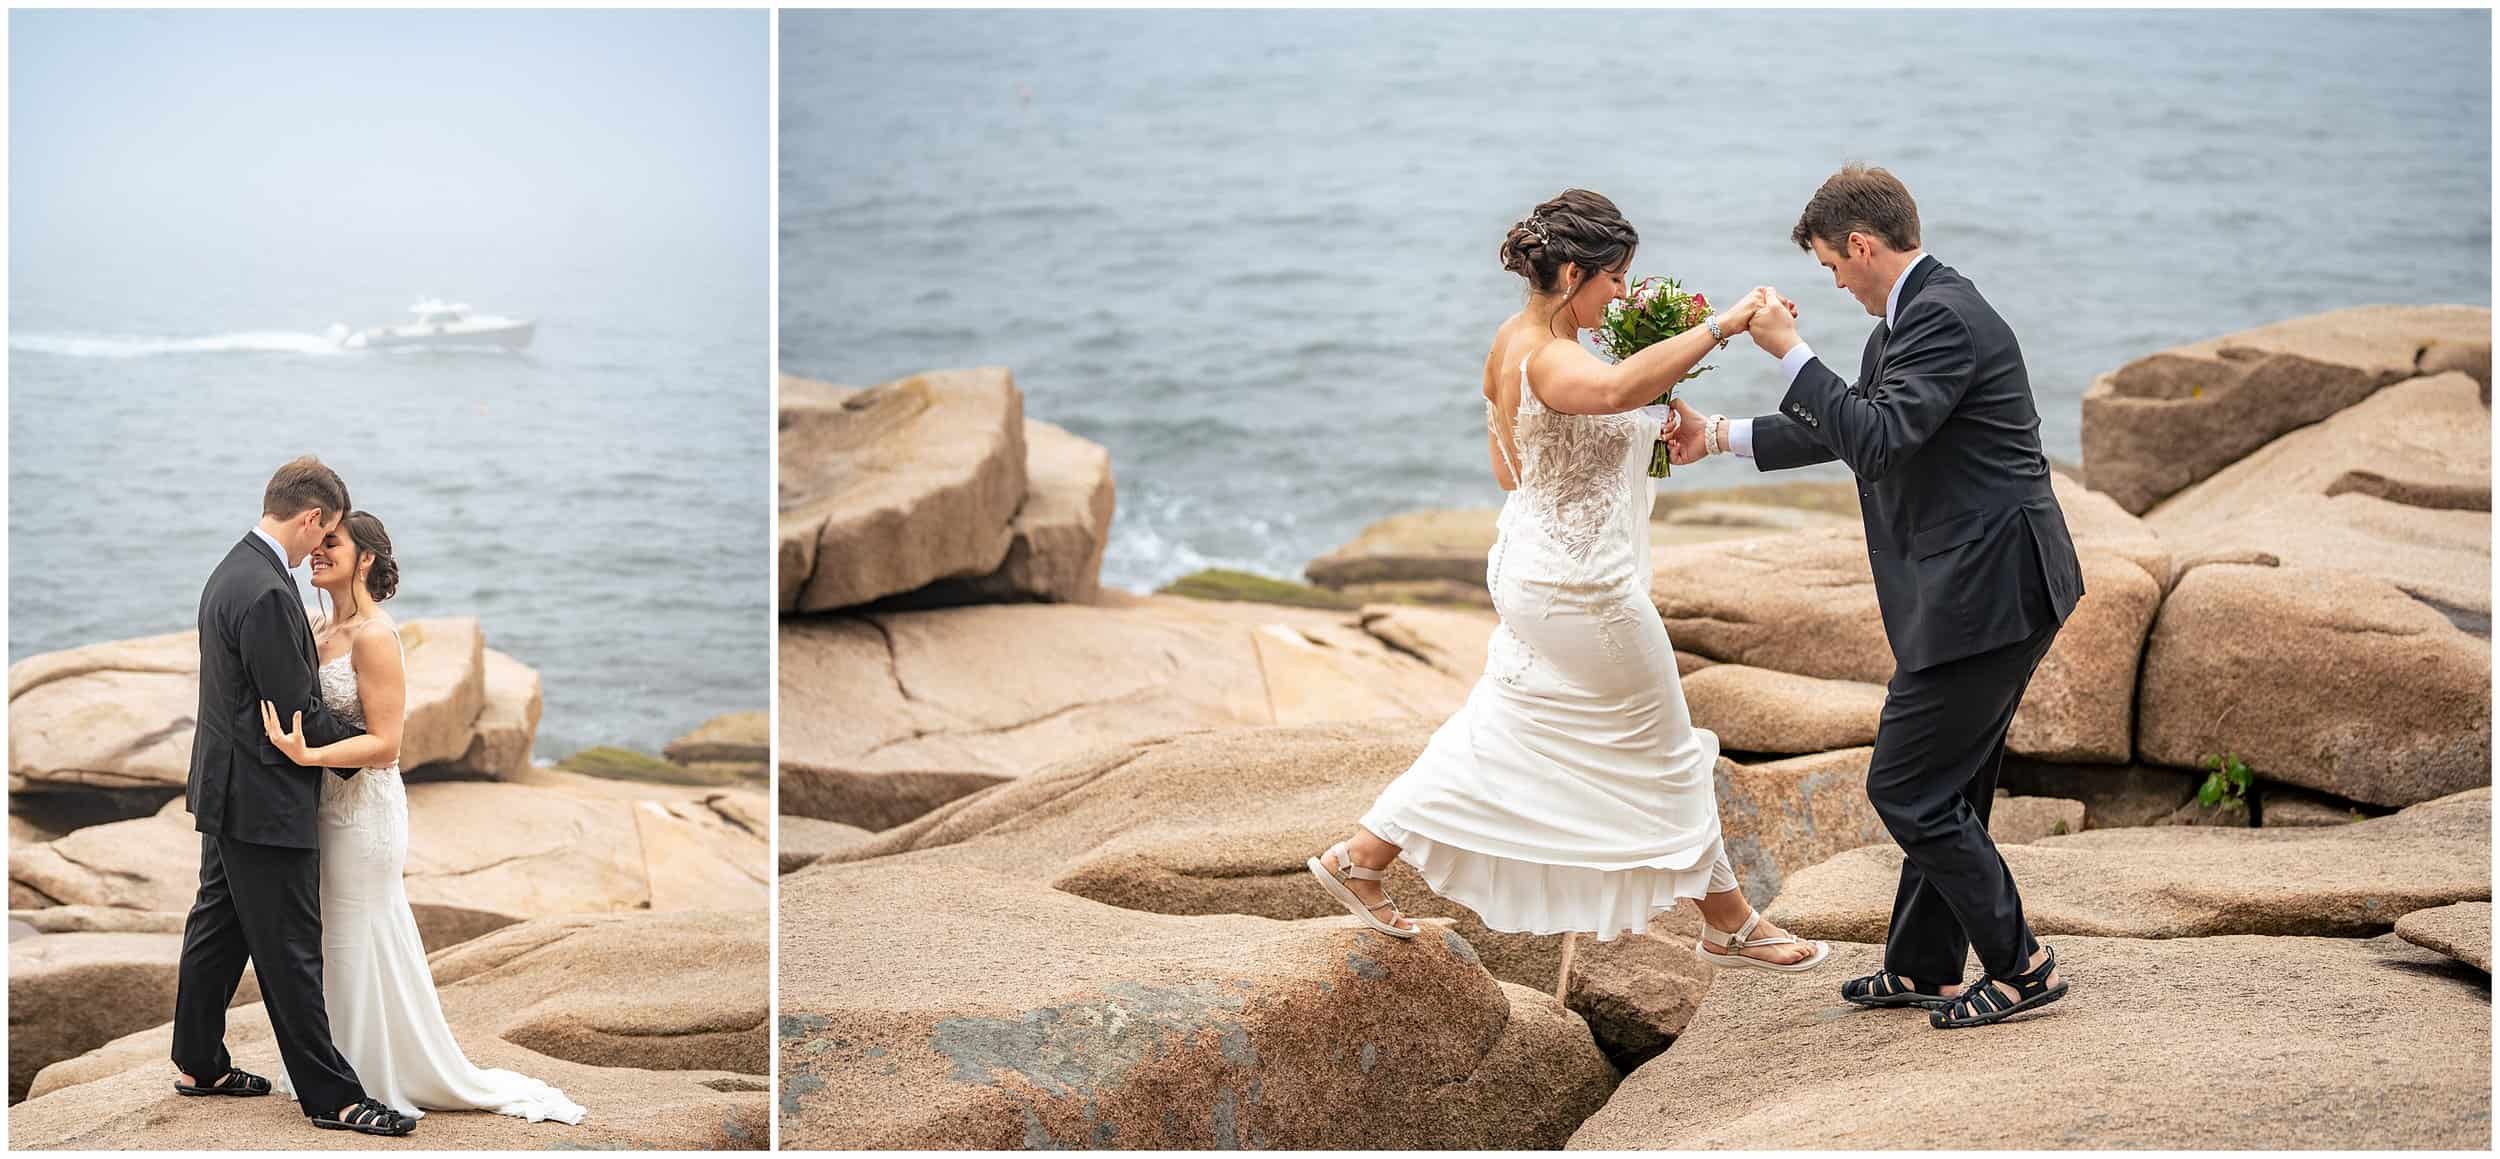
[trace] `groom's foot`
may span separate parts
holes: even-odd
[[[1930,1012],[1931,1024],[1940,1029],[1964,1028],[1987,1025],[2062,998],[2067,989],[2049,949],[2044,946],[2029,958],[2022,972],[2009,979],[1985,977],[1986,989],[1972,992],[1970,987],[1952,987],[1953,998]]]
[[[177,1093],[186,1096],[220,1096],[253,1097],[269,1095],[272,1089],[269,1080],[234,1068],[230,1068],[214,1082],[202,1086],[189,1072],[179,1072],[175,1086]]]
[[[404,1136],[413,1132],[416,1119],[401,1114],[377,1100],[369,1097],[343,1107],[336,1115],[312,1115],[309,1120],[318,1128],[329,1130],[346,1130],[381,1136]]]

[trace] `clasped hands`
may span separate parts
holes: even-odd
[[[1733,307],[1717,315],[1724,337],[1742,333],[1751,335],[1757,347],[1774,358],[1783,357],[1798,341],[1796,329],[1797,304],[1768,286],[1759,286]],[[1669,444],[1670,461],[1676,465],[1687,465],[1708,456],[1711,420],[1695,411],[1680,397],[1673,404],[1674,413],[1662,431],[1661,438]]]

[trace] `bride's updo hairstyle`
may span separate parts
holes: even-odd
[[[393,556],[391,542],[381,521],[368,511],[357,510],[348,514],[341,526],[350,542],[359,554],[371,556],[371,566],[365,577],[366,590],[376,601],[387,601],[395,595],[399,580],[399,570]]]
[[[1513,226],[1499,248],[1503,267],[1527,279],[1534,290],[1549,293],[1561,289],[1561,272],[1567,265],[1580,268],[1584,279],[1626,262],[1638,244],[1638,234],[1609,199],[1592,191],[1573,188],[1537,206],[1532,215]]]

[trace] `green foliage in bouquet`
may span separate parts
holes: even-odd
[[[1711,314],[1706,296],[1685,291],[1672,277],[1650,277],[1634,282],[1626,296],[1608,303],[1602,324],[1596,332],[1597,346],[1617,363],[1653,344],[1674,337],[1702,324]],[[1654,479],[1671,476],[1671,450],[1662,442],[1654,448],[1648,475]],[[1680,378],[1678,386],[1699,376],[1712,368],[1698,363]],[[1673,387],[1650,405],[1667,405],[1673,401],[1677,392]]]

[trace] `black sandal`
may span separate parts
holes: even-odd
[[[1956,1029],[1987,1025],[2063,998],[2069,987],[2062,979],[2052,987],[2047,980],[2057,964],[2052,951],[2048,951],[2038,967],[1999,980],[1983,976],[1977,984],[1967,987],[1947,1003],[1930,1011],[1931,1026],[1940,1029]],[[2014,990],[2016,996],[2009,1000],[1992,982],[2001,982]]]
[[[377,1136],[404,1136],[412,1133],[417,1120],[401,1114],[369,1096],[351,1107],[342,1116],[316,1115],[310,1117],[313,1124],[321,1129],[354,1131]]]
[[[1943,1005],[1949,1000],[1939,989],[1930,990],[1903,976],[1879,968],[1875,973],[1848,980],[1841,986],[1841,994],[1846,1001],[1863,1007],[1878,1008],[1916,1007],[1931,1008]]]
[[[185,1096],[217,1096],[256,1097],[271,1094],[272,1086],[268,1079],[231,1067],[213,1083],[202,1086],[192,1085],[176,1080],[174,1087],[178,1094]]]

